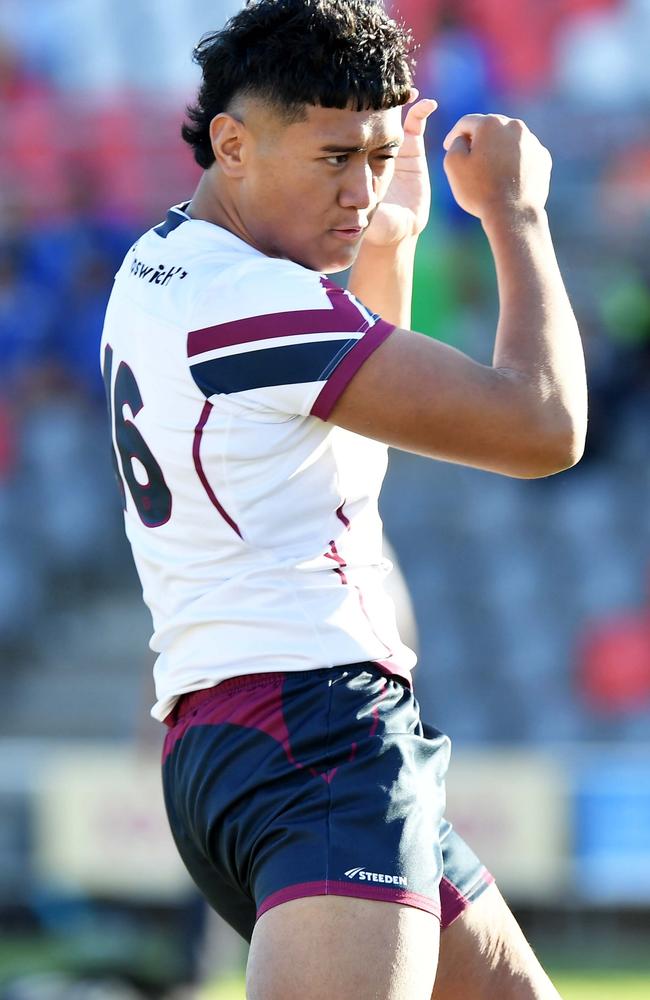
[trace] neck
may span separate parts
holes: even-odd
[[[187,208],[187,213],[191,218],[212,223],[229,231],[255,248],[255,244],[250,236],[231,198],[224,192],[220,191],[211,170],[206,170],[202,175],[192,198]]]

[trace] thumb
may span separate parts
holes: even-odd
[[[419,136],[424,136],[427,120],[434,112],[438,106],[435,100],[425,98],[418,101],[412,105],[407,114],[404,124],[404,133]]]
[[[452,157],[465,157],[469,155],[471,151],[471,139],[466,135],[458,135],[451,143],[450,145],[445,145],[447,152],[447,158]]]
[[[457,136],[463,136],[467,138],[471,141],[479,125],[487,116],[480,114],[469,114],[464,116],[457,122],[444,139],[443,145],[446,150],[450,150],[454,141]]]

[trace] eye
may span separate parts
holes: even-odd
[[[349,154],[337,154],[326,158],[327,163],[333,166],[342,166],[346,164],[349,159]]]

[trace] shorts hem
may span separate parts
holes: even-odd
[[[479,878],[466,893],[462,893],[457,886],[443,875],[441,882],[441,889],[442,911],[441,929],[445,929],[463,914],[462,913],[495,881],[493,876],[487,869],[483,869]]]
[[[398,888],[391,889],[372,885],[351,884],[346,882],[329,880],[295,884],[273,893],[265,899],[257,909],[256,920],[269,910],[283,903],[296,899],[314,896],[333,895],[396,903],[416,908],[430,913],[440,920],[441,910],[439,901],[421,894]]]

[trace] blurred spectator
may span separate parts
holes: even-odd
[[[619,5],[622,0],[556,0],[552,3],[542,0],[519,0],[515,3],[505,3],[500,0],[460,0],[464,16],[493,48],[499,71],[507,89],[521,96],[547,88],[553,65],[553,54],[555,39],[567,17],[576,12],[604,9]]]
[[[66,294],[62,296],[62,304],[54,342],[54,353],[57,360],[73,384],[77,385],[90,398],[104,404],[104,387],[98,361],[103,321],[114,271],[111,260],[96,245],[78,264],[77,270],[73,274]]]
[[[66,134],[66,123],[57,93],[44,78],[30,74],[14,49],[0,35],[0,132],[3,142],[3,155],[0,159],[0,190],[22,192],[22,200],[33,208],[46,211],[48,203],[57,202],[64,185],[63,138]]]
[[[30,73],[9,41],[0,35],[0,102],[13,102],[31,98],[36,98],[47,94],[47,89],[43,83]]]
[[[459,118],[466,113],[487,113],[494,108],[498,86],[495,70],[487,47],[480,34],[460,17],[456,3],[442,0],[437,4],[437,27],[429,42],[424,46],[418,62],[417,83],[423,95],[435,97],[439,106],[430,123],[427,134],[427,141],[432,153],[430,157],[433,184],[436,201],[445,214],[454,222],[461,224],[470,222],[469,217],[455,202],[445,178],[440,154],[443,139]]]
[[[650,97],[650,64],[646,58],[650,41],[650,2],[646,0],[620,0],[616,3],[594,3],[590,5],[593,9],[585,11],[579,7],[577,16],[566,21],[557,37],[555,78],[561,92],[573,101],[583,106],[597,108],[629,106]]]
[[[602,187],[603,211],[610,227],[633,231],[643,222],[650,223],[650,135],[646,127],[644,136],[631,137],[629,144],[619,149],[614,150],[611,160],[603,172]]]
[[[500,0],[463,0],[464,16],[491,46],[504,86],[509,90],[524,94],[545,85],[550,67],[550,42],[555,25],[555,5],[538,0],[520,0],[516,3],[504,3]]]
[[[33,380],[35,374],[48,365],[50,344],[55,310],[55,300],[34,282],[26,273],[24,248],[14,244],[0,245],[0,393],[12,395],[19,398]]]
[[[141,224],[140,220],[125,217],[125,212],[113,213],[105,205],[106,194],[101,180],[90,166],[86,170],[80,165],[69,172],[63,201],[56,212],[33,227],[26,238],[29,269],[39,283],[56,292],[58,296],[69,294],[91,257],[101,257],[114,273],[120,265]],[[105,288],[110,291],[112,274]]]
[[[543,0],[520,0],[516,3],[505,3],[501,0],[459,0],[451,5],[444,0],[428,0],[427,4],[419,0],[403,0],[394,6],[412,28],[419,43],[426,43],[442,26],[451,6],[459,23],[474,35],[479,35],[491,51],[497,71],[507,89],[522,95],[545,87],[551,77],[555,39],[567,18],[575,15],[620,6],[620,0],[557,0],[553,4]],[[633,0],[640,4],[644,0]]]
[[[9,477],[14,467],[15,457],[15,431],[11,411],[6,401],[0,397],[0,489],[2,483]]]
[[[440,3],[437,29],[419,57],[418,66],[419,79],[423,81],[424,93],[433,95],[439,103],[437,119],[442,122],[445,134],[462,115],[470,110],[484,113],[494,109],[493,102],[500,90],[498,75],[489,47],[479,32],[460,17],[456,4],[447,0]]]

